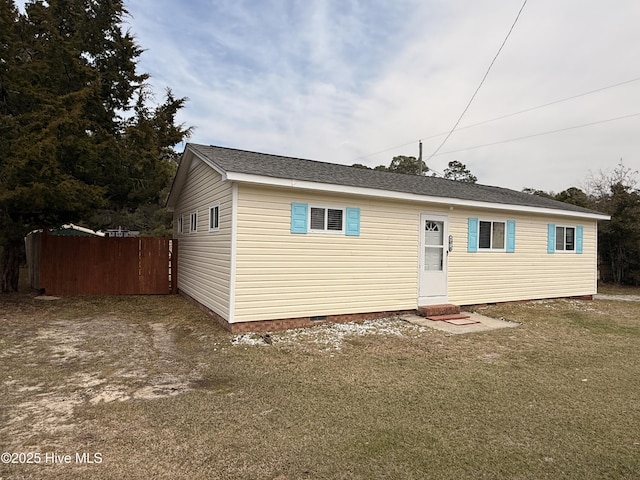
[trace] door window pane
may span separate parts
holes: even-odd
[[[443,222],[439,222],[427,220],[425,223],[425,245],[443,245]]]
[[[443,271],[443,247],[425,247],[425,251],[424,264],[425,271]]]

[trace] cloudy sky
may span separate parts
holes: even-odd
[[[187,0],[128,0],[128,25],[145,51],[139,62],[140,70],[148,72],[159,102],[166,87],[190,99],[178,120],[196,128],[190,141],[345,164],[388,165],[394,155],[418,155],[418,140],[423,140],[425,159],[433,154],[467,105],[515,19],[523,0]],[[501,53],[459,127],[427,165],[441,173],[452,159],[462,161],[481,182],[520,190],[525,187],[556,191],[582,184],[588,172],[614,167],[622,158],[627,167],[640,168],[640,4],[637,0],[529,0]]]

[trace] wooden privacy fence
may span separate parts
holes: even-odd
[[[40,234],[40,242],[34,241],[40,246],[39,261],[33,259],[32,264],[39,269],[39,273],[30,276],[38,279],[36,288],[44,288],[47,295],[85,295],[166,294],[177,293],[177,241],[164,238],[138,237],[122,238],[80,237],[45,235]]]

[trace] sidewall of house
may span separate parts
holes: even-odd
[[[238,189],[236,261],[233,322],[240,322],[416,309],[418,301],[419,213],[447,215],[449,233],[453,239],[453,249],[448,256],[448,301],[462,305],[595,294],[596,271],[596,221],[565,216],[516,213],[505,210],[491,210],[466,208],[283,188],[241,184]],[[330,207],[360,207],[360,236],[329,233],[291,234],[291,202]],[[497,221],[515,220],[516,229],[515,253],[482,251],[471,253],[467,251],[469,217]],[[547,229],[549,223],[570,226],[583,225],[583,253],[547,253]]]
[[[228,182],[223,182],[221,175],[198,159],[194,158],[175,208],[173,222],[174,238],[178,239],[178,289],[227,320],[230,319],[231,250],[232,226],[232,185]],[[215,205],[219,205],[219,228],[215,232],[209,229],[209,209]],[[190,219],[193,212],[197,212],[197,232],[190,232]],[[183,229],[182,235],[178,230],[178,219],[182,215]]]
[[[234,322],[407,310],[417,308],[417,278],[418,222],[420,207],[414,204],[345,195],[247,185],[239,185],[237,231],[235,309]],[[360,236],[333,233],[291,233],[291,202],[300,202],[315,206],[360,208]]]
[[[536,299],[591,295],[596,293],[597,259],[597,224],[595,220],[563,216],[515,213],[504,210],[493,211],[455,208],[450,216],[449,230],[455,240],[455,246],[449,256],[448,287],[449,301],[454,304],[465,305]],[[472,253],[467,252],[468,217],[491,221],[515,220],[515,251],[511,253],[479,250]],[[583,253],[567,252],[547,253],[547,236],[549,224],[572,227],[583,226]]]

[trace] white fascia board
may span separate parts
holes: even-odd
[[[609,220],[610,216],[601,214],[580,212],[565,210],[509,204],[505,204],[468,200],[446,197],[440,197],[362,187],[357,187],[272,177],[234,172],[226,172],[225,179],[231,181],[289,188],[302,189],[344,194],[368,196],[425,203],[496,210],[506,210],[525,213],[533,213],[557,216],[563,216],[599,220]]]
[[[172,183],[168,198],[166,204],[168,211],[174,213],[179,194],[183,187],[188,172],[190,168],[193,156],[193,150],[187,149],[183,154],[176,173]]]
[[[194,150],[190,150],[196,158],[204,163],[209,166],[222,176],[223,180],[227,180],[227,172],[222,169],[214,163],[210,161],[207,157]]]
[[[189,171],[196,165],[198,161],[201,161],[213,169],[221,175],[224,181],[226,178],[226,172],[221,169],[207,158],[188,146],[187,146],[175,176],[167,201],[167,209],[170,213],[175,211],[175,204],[177,201],[177,197],[182,189],[186,180]]]

